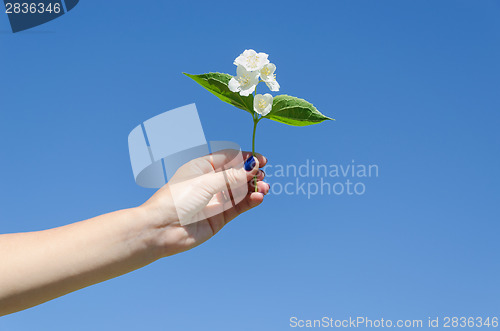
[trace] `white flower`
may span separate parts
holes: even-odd
[[[228,84],[229,89],[233,92],[239,92],[243,96],[247,96],[254,92],[255,88],[259,81],[259,71],[248,71],[242,66],[238,64],[237,71],[237,76],[232,78],[231,79]]]
[[[272,63],[267,63],[269,64],[265,64],[260,71],[260,76],[263,81],[266,82],[275,80],[275,76],[274,73],[276,69],[276,66]]]
[[[255,112],[259,113],[260,115],[265,116],[270,112],[272,108],[273,98],[271,94],[265,93],[267,94],[261,95],[263,94],[257,94],[254,99],[254,108]]]
[[[280,86],[278,82],[276,80],[276,76],[274,73],[276,69],[275,65],[271,63],[264,65],[262,69],[260,71],[260,76],[261,78],[266,84],[271,91],[279,91]]]
[[[248,71],[257,71],[261,69],[265,65],[269,63],[268,54],[264,53],[257,53],[251,49],[250,50],[246,50],[239,56],[235,59],[234,64],[238,66],[242,66]]]

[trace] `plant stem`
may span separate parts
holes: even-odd
[[[258,123],[258,119],[254,116],[253,120],[254,120],[253,134],[252,141],[252,155],[255,159],[255,139],[257,124]],[[255,192],[258,192],[257,181],[257,176],[255,176],[254,179]]]

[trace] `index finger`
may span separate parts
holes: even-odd
[[[248,159],[248,158],[252,156],[252,152],[248,151],[243,151],[232,149],[225,149],[207,155],[202,157],[204,159],[210,162],[215,170],[223,168],[229,164],[236,165],[233,163],[241,163]],[[258,153],[254,153],[257,159],[260,167],[264,167],[267,162],[267,158],[262,155]]]

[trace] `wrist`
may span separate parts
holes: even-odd
[[[141,206],[129,209],[129,213],[133,221],[132,230],[139,246],[144,251],[145,259],[150,263],[163,257],[161,246],[159,245],[160,229],[158,228],[155,214],[148,206],[142,205]]]
[[[175,231],[169,231],[172,225],[178,224],[178,218],[174,208],[174,211],[154,199],[151,199],[139,207],[134,208],[133,214],[135,214],[141,225],[141,237],[153,258],[156,260],[177,253],[175,248],[177,241]]]

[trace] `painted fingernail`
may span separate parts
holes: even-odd
[[[253,156],[251,156],[245,161],[244,166],[245,170],[248,171],[248,172],[253,170],[256,164],[256,162]]]

